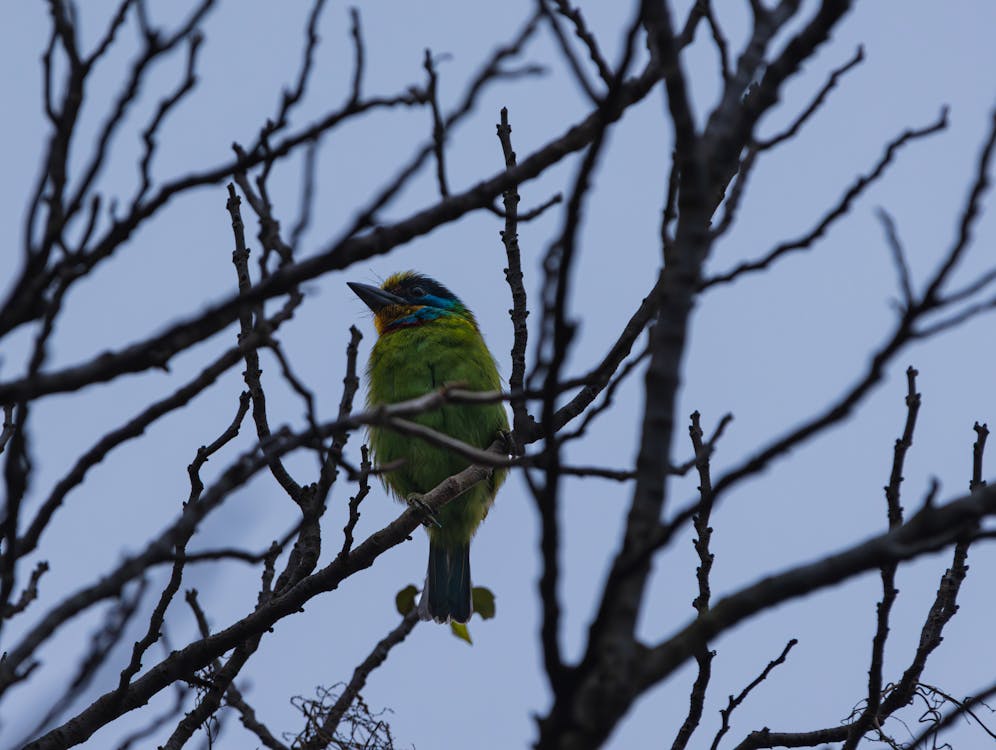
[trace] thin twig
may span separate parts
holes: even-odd
[[[365,45],[363,39],[359,11],[355,6],[349,9],[350,15],[350,35],[353,41],[354,57],[354,72],[351,90],[350,102],[355,104],[361,100],[363,79],[365,67]]]
[[[912,750],[917,750],[921,748],[937,748],[936,742],[929,747],[924,743],[932,736],[936,738],[942,730],[949,728],[954,722],[966,714],[972,716],[983,729],[991,736],[996,738],[995,734],[974,714],[972,709],[978,706],[987,706],[986,701],[996,695],[996,681],[994,683],[971,696],[959,701],[953,699],[949,701],[957,707],[935,723],[930,725],[925,729],[906,746]]]
[[[898,563],[889,563],[879,568],[882,584],[882,597],[876,608],[876,628],[872,643],[872,650],[868,673],[868,689],[865,709],[853,724],[844,746],[844,750],[853,750],[864,734],[874,726],[882,724],[878,715],[882,699],[885,649],[890,630],[889,622],[892,609],[898,594],[895,584]],[[892,467],[888,484],[885,488],[887,507],[888,527],[893,530],[903,523],[903,511],[900,501],[900,486],[903,479],[903,469],[907,452],[912,445],[917,416],[921,403],[921,397],[916,388],[917,371],[910,366],[907,371],[907,394],[905,399],[907,413],[902,436],[895,441]]]
[[[880,207],[876,212],[877,217],[882,225],[898,279],[901,295],[901,305],[900,312],[904,313],[911,308],[914,303],[914,295],[911,280],[911,276],[905,253],[893,218],[885,209]]]
[[[730,729],[729,720],[732,713],[738,706],[742,704],[752,691],[764,681],[774,669],[785,661],[791,649],[799,642],[794,637],[786,645],[779,656],[768,663],[761,673],[736,696],[729,695],[727,707],[720,710],[721,720],[721,726],[713,740],[710,750],[717,750],[719,744],[723,737]]]
[[[548,21],[548,25],[560,50],[562,56],[566,60],[575,80],[591,103],[598,105],[600,97],[594,90],[577,58],[556,17],[548,8],[546,0],[537,0],[537,4]]]
[[[864,61],[864,51],[863,46],[859,45],[853,57],[840,67],[832,71],[827,81],[807,107],[793,122],[787,129],[767,139],[760,139],[754,145],[758,151],[767,151],[795,136],[806,122],[814,115],[825,102],[828,96],[845,74]]]
[[[593,34],[588,27],[579,8],[572,7],[566,0],[553,0],[559,13],[571,21],[576,35],[586,48],[593,63],[598,71],[600,78],[607,87],[611,87],[614,76],[611,66],[605,59]]]
[[[250,349],[245,352],[246,369],[244,373],[244,379],[252,397],[252,411],[258,437],[263,445],[271,435],[267,414],[265,394],[262,387],[258,350]],[[243,293],[251,287],[248,266],[249,251],[245,243],[244,227],[239,206],[241,201],[235,190],[234,184],[229,183],[228,188],[228,199],[226,206],[231,216],[235,247],[232,258],[238,277],[238,288]],[[302,487],[291,476],[280,460],[274,459],[270,466],[271,473],[290,498],[300,506],[302,502]],[[239,337],[240,341],[258,330],[253,323],[253,316],[249,307],[243,307],[239,312],[240,330]]]
[[[707,289],[718,285],[730,283],[749,273],[765,270],[786,254],[810,248],[839,219],[846,215],[854,201],[883,175],[901,148],[909,143],[929,136],[946,129],[948,124],[946,107],[934,123],[919,129],[908,129],[888,144],[878,162],[868,173],[861,175],[852,183],[833,207],[825,213],[810,231],[793,240],[781,243],[764,256],[756,260],[744,262],[727,271],[712,276],[702,281],[699,289]]]
[[[144,654],[160,637],[167,610],[180,586],[186,561],[185,548],[195,529],[191,529],[190,533],[178,539],[174,545],[174,562],[170,577],[150,617],[147,630],[140,640],[134,643],[131,658],[128,664],[120,673],[117,690],[118,694],[123,696],[131,680],[141,667]],[[194,459],[188,467],[190,490],[186,505],[197,504],[205,487],[200,478],[200,470],[210,457],[238,436],[241,426],[250,406],[250,395],[244,391],[240,396],[236,414],[229,426],[210,444],[199,448]]]
[[[430,50],[425,49],[423,66],[427,74],[428,80],[426,88],[426,95],[432,117],[432,140],[436,163],[436,173],[440,196],[445,199],[450,195],[446,176],[445,153],[446,127],[441,114],[438,99],[438,75],[435,67],[435,63]]]
[[[47,561],[40,561],[35,567],[30,575],[29,581],[22,591],[16,602],[12,603],[8,603],[3,615],[3,619],[9,619],[14,616],[23,612],[32,602],[38,598],[38,585],[43,575],[49,571],[49,565]]]
[[[711,594],[710,579],[714,556],[709,548],[713,530],[709,524],[712,510],[712,489],[710,471],[710,453],[704,445],[699,411],[694,411],[690,416],[689,434],[695,456],[700,483],[699,488],[700,501],[699,510],[693,520],[696,535],[693,542],[699,561],[696,571],[698,593],[692,604],[700,617],[709,611]],[[700,724],[707,690],[711,679],[711,666],[716,653],[705,642],[694,651],[698,670],[690,695],[688,712],[672,744],[672,750],[683,750]]]
[[[5,404],[3,407],[3,418],[2,429],[0,429],[0,454],[5,449],[6,445],[13,435],[16,429],[13,417],[14,415],[14,406],[11,404]]]
[[[405,639],[419,622],[417,608],[409,612],[396,627],[380,640],[371,652],[355,669],[350,681],[334,704],[323,717],[310,716],[308,720],[309,726],[306,730],[308,739],[299,745],[299,750],[321,750],[334,741],[337,727],[349,708],[359,695],[371,673],[386,660],[391,650]]]
[[[946,255],[944,263],[927,288],[923,296],[924,301],[929,304],[936,301],[941,295],[942,288],[960,261],[971,242],[973,230],[981,212],[981,203],[990,186],[989,171],[993,156],[996,151],[996,109],[991,115],[989,132],[976,163],[976,174],[961,214],[954,243]]]
[[[528,330],[526,319],[528,315],[527,298],[524,286],[517,227],[519,195],[515,185],[503,192],[505,227],[501,234],[508,263],[504,273],[511,292],[512,307],[509,312],[513,328],[513,343],[511,353],[511,373],[509,377],[509,386],[512,391],[523,389],[526,368],[525,357],[528,340]],[[515,399],[510,402],[513,414],[513,436],[515,452],[518,456],[522,451],[521,436],[535,424],[524,400]],[[502,148],[507,170],[516,167],[516,155],[511,143],[511,127],[509,123],[507,108],[503,107],[500,113],[500,122],[497,126],[497,134]]]

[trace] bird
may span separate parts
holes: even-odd
[[[366,371],[368,408],[395,403],[422,396],[451,383],[475,391],[500,391],[501,381],[495,360],[485,343],[474,315],[452,291],[431,277],[410,270],[392,274],[379,286],[347,281],[351,290],[371,309],[378,338],[370,353]],[[421,620],[466,623],[473,612],[469,544],[493,503],[507,472],[497,468],[490,476],[441,508],[426,526],[429,538],[428,569],[418,608]],[[418,505],[418,498],[450,476],[466,468],[471,462],[449,449],[378,426],[369,427],[369,446],[376,466],[384,466],[400,461],[400,466],[380,475],[387,490],[398,500]],[[482,450],[508,432],[508,420],[503,402],[484,404],[446,404],[411,417],[413,421]]]

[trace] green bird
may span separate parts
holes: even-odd
[[[452,382],[471,390],[499,391],[500,380],[494,358],[486,346],[473,314],[460,299],[439,282],[411,270],[389,276],[380,287],[352,282],[347,284],[373,312],[378,339],[372,350],[367,369],[369,407],[414,399]],[[474,486],[439,510],[437,524],[428,528],[429,542],[428,572],[418,608],[423,620],[467,622],[472,613],[469,549],[472,538],[486,515],[507,472],[496,470],[489,479]],[[403,459],[401,466],[381,476],[386,488],[400,501],[412,502],[450,476],[466,468],[470,462],[450,450],[382,428],[370,428],[370,447],[378,466]],[[503,403],[478,405],[448,404],[412,417],[413,421],[478,448],[485,448],[509,426]]]

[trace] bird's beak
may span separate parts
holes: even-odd
[[[395,305],[405,305],[409,304],[406,300],[398,296],[374,286],[355,282],[347,282],[347,286],[375,313],[388,306]]]

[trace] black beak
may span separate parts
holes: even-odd
[[[347,282],[347,286],[375,313],[385,307],[392,305],[403,305],[410,304],[403,298],[374,286],[355,282]]]

